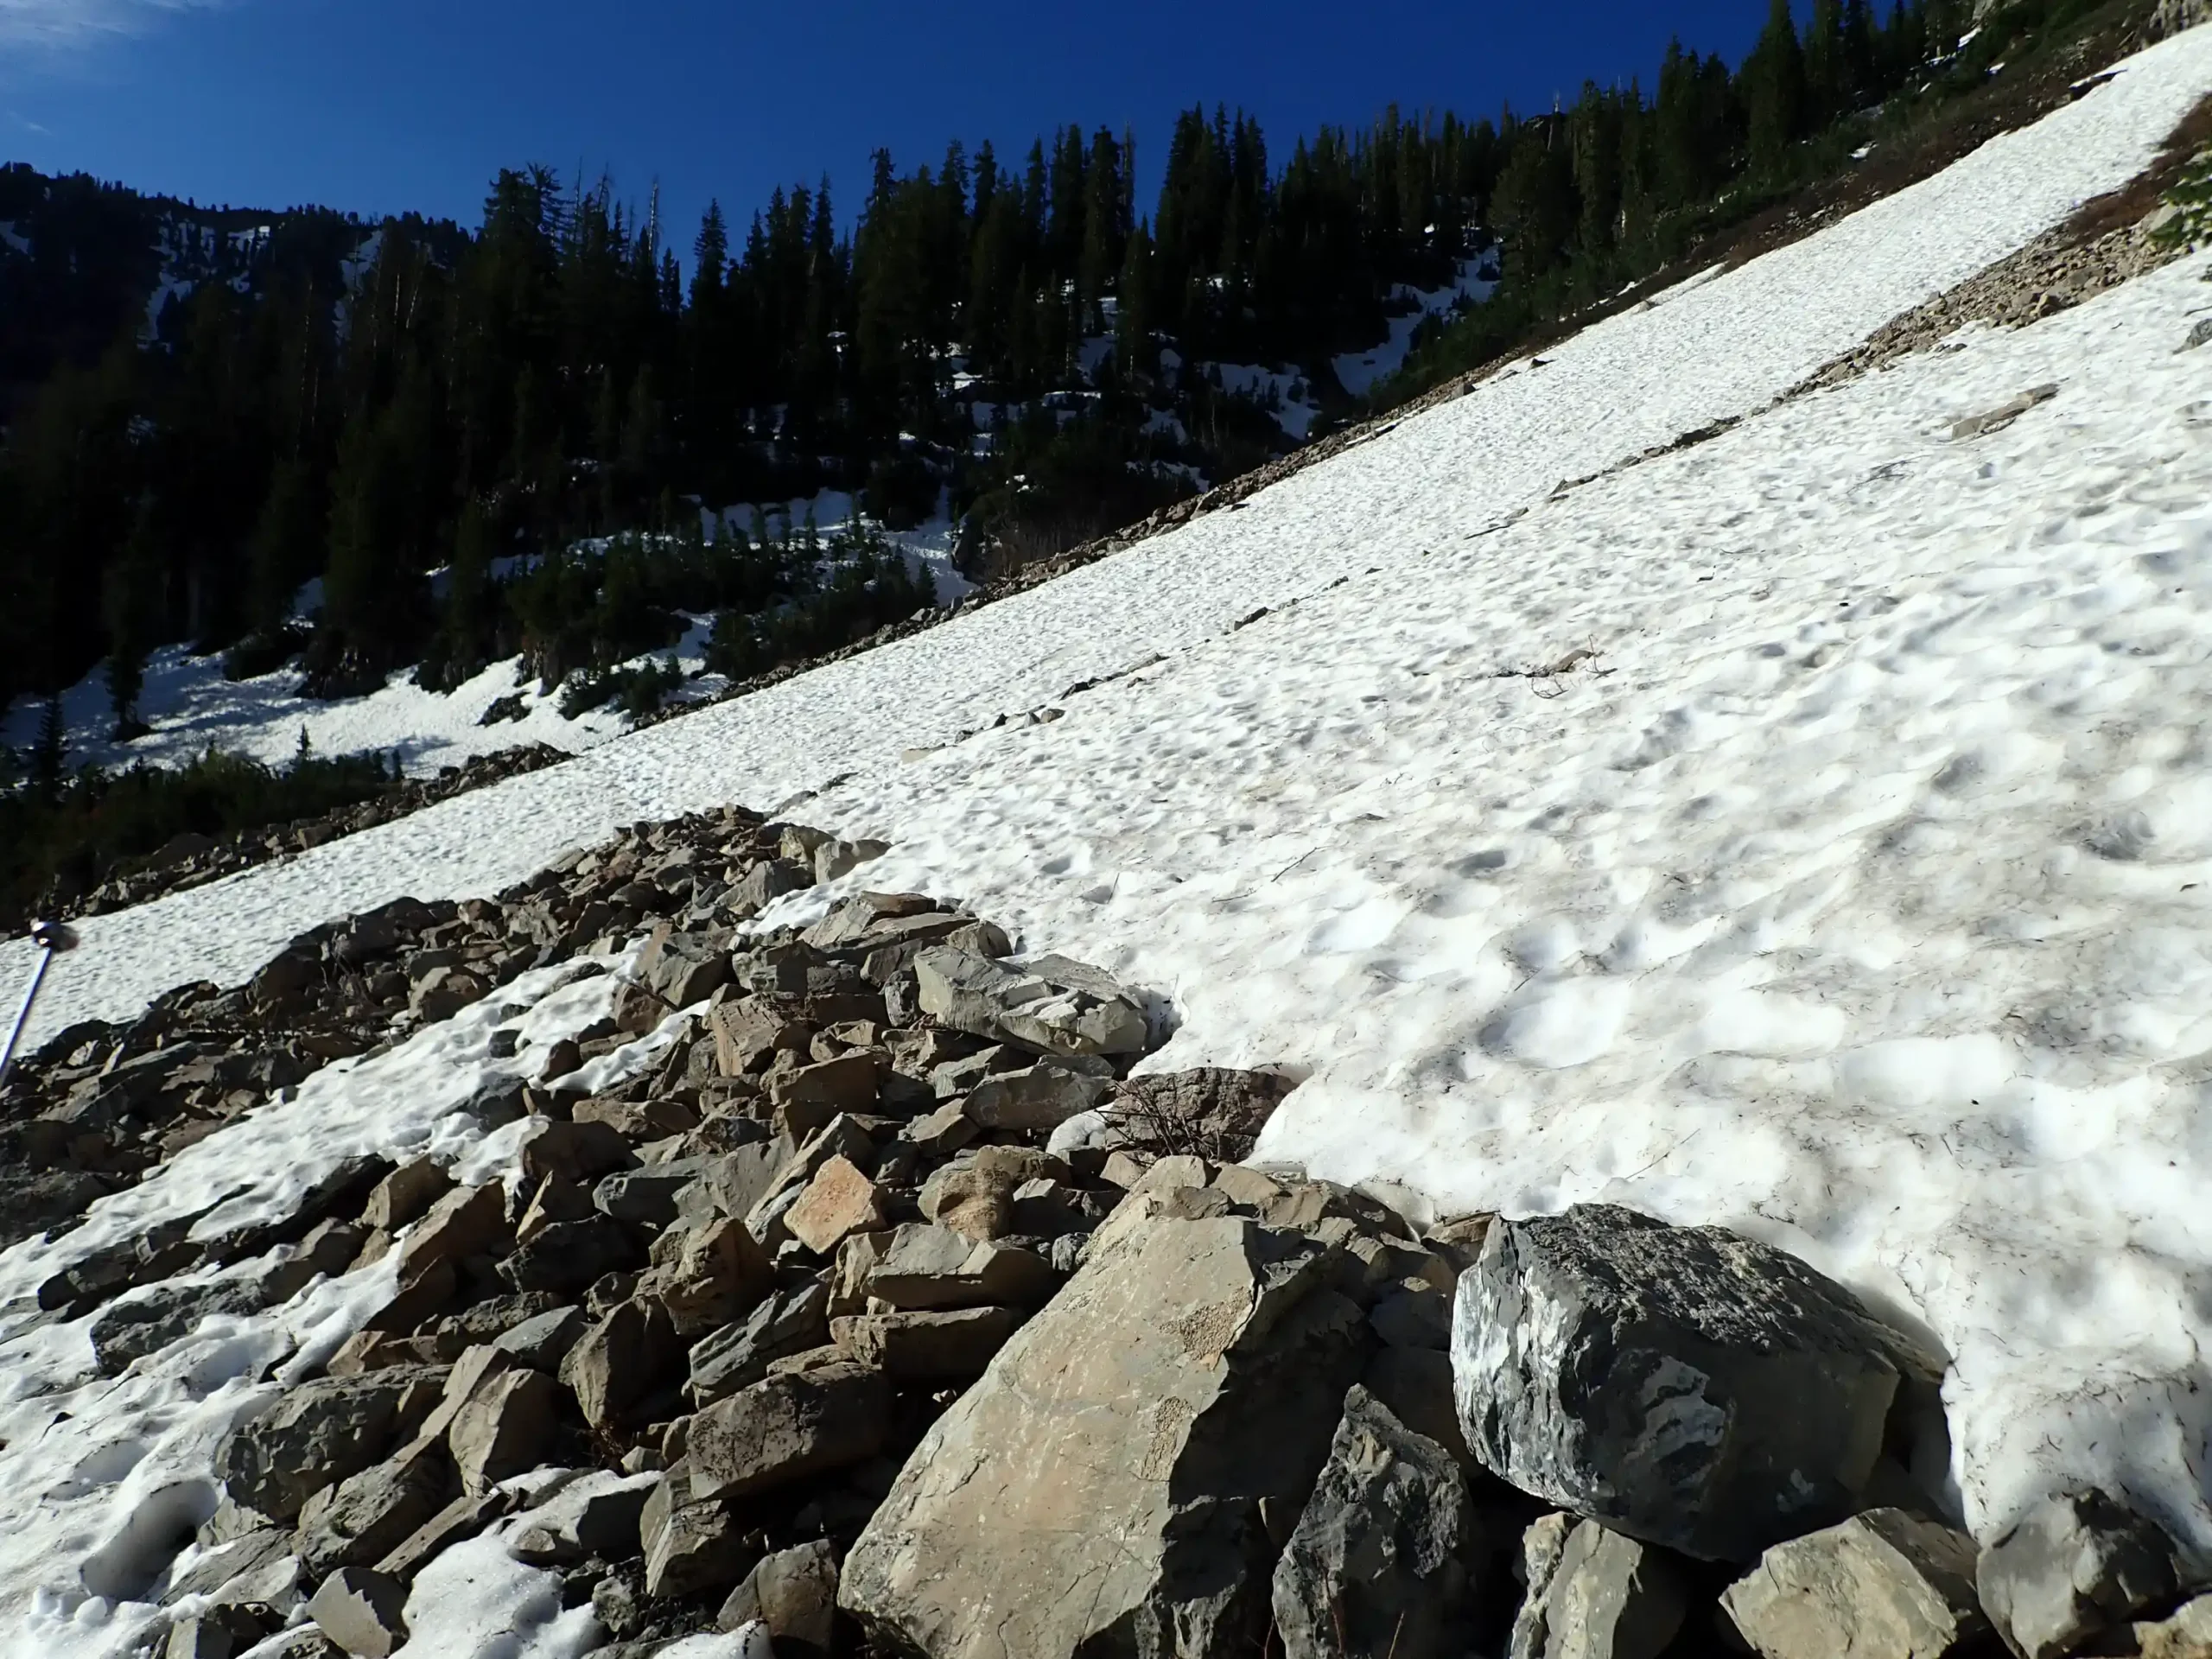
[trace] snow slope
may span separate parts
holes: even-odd
[[[1720,1222],[1789,1247],[1921,1327],[1949,1352],[1950,1460],[1965,1516],[1984,1536],[2043,1489],[2087,1478],[2133,1492],[2212,1558],[2212,1519],[2198,1475],[2212,1414],[2199,1351],[2212,1255],[2212,763],[2199,728],[2212,687],[2212,355],[2175,350],[2212,301],[2202,255],[2015,334],[1986,331],[1553,498],[1553,486],[1768,400],[1899,311],[1971,274],[2135,169],[2212,80],[2212,29],[2158,46],[2082,101],[1810,240],[1625,315],[1249,502],[935,630],[276,866],[86,925],[41,1021],[122,1014],[181,978],[240,978],[295,931],[396,894],[485,892],[620,823],[737,798],[839,829],[896,843],[846,885],[929,887],[1173,999],[1183,1024],[1155,1065],[1287,1060],[1311,1070],[1261,1149],[1336,1178],[1408,1183],[1440,1209],[1527,1212],[1603,1197],[1681,1222]],[[95,1650],[130,1617],[71,1586],[164,1487],[202,1478],[214,1399],[246,1373],[175,1351],[123,1382],[27,1397],[73,1369],[81,1329],[0,1335],[0,1486],[41,1494],[37,1543],[0,1548],[0,1608],[38,1601],[36,1651]],[[361,1146],[440,1146],[488,1173],[504,1155],[454,1127],[496,1020],[586,1023],[602,990],[533,981],[377,1061],[331,1071],[95,1211],[81,1233],[0,1255],[0,1305],[73,1254],[205,1204],[217,1172],[263,1168],[240,1204],[262,1206]],[[1954,442],[1951,423],[2053,381],[2058,395],[1990,435]],[[281,1317],[309,1332],[373,1290],[339,1284]],[[1585,647],[1603,654],[1556,677],[1501,677]],[[1050,702],[1065,719],[961,734]],[[785,899],[778,920],[827,905],[835,889]]]
[[[538,742],[575,753],[594,747],[625,730],[627,721],[613,705],[568,717],[560,711],[561,687],[543,695],[517,657],[494,663],[448,695],[425,691],[403,674],[368,696],[325,702],[299,696],[300,673],[289,667],[238,683],[225,679],[221,656],[193,657],[185,646],[169,645],[154,651],[146,666],[139,712],[154,730],[125,744],[110,741],[115,718],[103,668],[96,668],[61,696],[62,718],[71,766],[184,765],[211,746],[277,766],[295,757],[302,732],[316,754],[394,753],[410,775]],[[972,587],[950,563],[955,527],[943,516],[912,531],[880,533],[934,580],[940,602],[949,604]],[[728,684],[703,668],[712,618],[701,616],[673,648],[638,658],[635,664],[673,659],[691,678],[673,700],[703,701]],[[848,493],[826,490],[815,498],[768,505],[766,518],[772,534],[803,526],[810,512],[824,537],[855,518],[855,504]],[[0,746],[27,751],[37,740],[45,709],[42,701],[23,696],[0,715]],[[524,716],[481,723],[494,702],[520,696]],[[722,522],[749,531],[753,510],[747,505],[721,514]],[[320,605],[320,579],[302,589],[302,614]]]

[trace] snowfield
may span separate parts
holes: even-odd
[[[488,893],[622,823],[736,800],[894,847],[840,885],[782,900],[771,922],[817,913],[848,887],[930,889],[1173,1001],[1182,1024],[1152,1068],[1286,1061],[1309,1070],[1261,1148],[1335,1179],[1395,1181],[1440,1211],[1539,1211],[1601,1198],[1682,1223],[1721,1223],[1800,1253],[1946,1349],[1950,1469],[1964,1518],[1986,1539],[2044,1491],[2086,1478],[2128,1492],[2212,1562],[2202,1306],[2212,1281],[2212,350],[2176,352],[2212,299],[2202,254],[2016,334],[1979,328],[1866,378],[1767,410],[1770,401],[1894,315],[1980,270],[2134,173],[2212,82],[2212,28],[2158,46],[2073,105],[1805,242],[1663,295],[1228,512],[924,633],[276,865],[86,924],[39,1018],[125,1017],[176,981],[242,978],[296,931],[394,896]],[[219,1427],[264,1395],[251,1376],[297,1344],[309,1356],[381,1288],[360,1274],[89,1383],[84,1327],[0,1328],[0,1488],[36,1497],[0,1540],[0,1599],[23,1654],[124,1652],[147,1615],[121,1562],[164,1510],[199,1501]],[[0,1255],[0,1307],[63,1262],[245,1185],[213,1227],[283,1200],[348,1152],[435,1150],[490,1174],[512,1150],[455,1128],[500,1019],[548,1034],[597,1017],[607,981],[531,977],[376,1061],[341,1064],[95,1210],[79,1231]],[[1987,435],[1954,440],[1952,425],[2051,382],[2057,394]],[[1716,438],[1554,491],[1726,416],[1749,416]],[[551,1622],[457,1654],[572,1652]]]

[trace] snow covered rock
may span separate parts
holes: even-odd
[[[1849,1293],[1785,1254],[1718,1228],[1677,1229],[1613,1205],[1580,1205],[1561,1215],[1493,1225],[1479,1259],[1459,1281],[1452,1340],[1457,1401],[1469,1448],[1486,1467],[1520,1489],[1631,1535],[1705,1560],[1751,1560],[1771,1544],[1842,1519],[1854,1508],[1880,1456],[1886,1421],[1909,1372],[1932,1382],[1941,1366],[1866,1312]]]
[[[406,1642],[408,1632],[403,1612],[406,1599],[405,1588],[395,1580],[369,1569],[348,1567],[327,1579],[308,1604],[308,1615],[327,1637],[355,1659],[384,1659]]]
[[[1095,968],[1057,956],[1039,957],[1026,962],[1002,963],[950,946],[937,946],[918,954],[913,963],[922,1010],[957,1030],[1020,1046],[1043,1054],[1115,1055],[1140,1053],[1147,1044],[1144,1014],[1114,980]]]
[[[935,1422],[845,1560],[839,1601],[887,1645],[934,1654],[1001,1651],[1051,1659],[1102,1649],[1224,1654],[1259,1642],[1265,1627],[1273,1556],[1261,1507],[1305,1502],[1371,1339],[1357,1306],[1326,1285],[1334,1254],[1314,1243],[1232,1217],[1192,1223],[1149,1221],[1094,1255],[1065,1289],[1008,1341],[983,1377]]]
[[[1766,1551],[1756,1569],[1726,1590],[1721,1603],[1738,1634],[1764,1659],[1822,1659],[1845,1652],[1859,1659],[1939,1659],[1986,1635],[1990,1626],[1981,1612],[1974,1582],[1975,1551],[1972,1538],[1947,1526],[1894,1509],[1878,1509]]]
[[[2023,1659],[2052,1659],[2076,1650],[2088,1638],[2154,1608],[2177,1593],[2177,1580],[2173,1541],[2154,1523],[2100,1491],[2086,1490],[2048,1499],[1989,1544],[1980,1555],[1975,1577],[1982,1606],[2012,1651]]]
[[[1476,1520],[1465,1478],[1444,1449],[1405,1428],[1366,1389],[1351,1389],[1325,1467],[1273,1574],[1273,1609],[1287,1659],[1332,1659],[1344,1653],[1390,1654],[1396,1659],[1457,1659],[1478,1596],[1466,1564],[1475,1541]]]

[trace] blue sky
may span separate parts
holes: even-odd
[[[563,172],[610,170],[622,193],[640,200],[657,181],[681,247],[710,195],[741,225],[775,184],[830,175],[843,217],[859,202],[874,147],[887,145],[902,166],[938,159],[950,137],[1020,154],[1039,130],[1069,122],[1135,130],[1147,207],[1174,112],[1198,101],[1254,110],[1283,155],[1298,131],[1370,120],[1390,103],[1493,114],[1504,99],[1524,110],[1573,96],[1582,79],[1651,79],[1669,35],[1737,59],[1765,16],[1765,0],[1402,0],[1382,8],[1284,0],[1134,0],[1084,7],[975,0],[940,9],[883,0],[0,0],[0,156],[52,171],[78,170],[205,202],[276,207],[309,200],[368,213],[410,208],[475,222],[488,179],[500,165],[542,160]]]

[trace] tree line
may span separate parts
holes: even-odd
[[[1104,531],[1288,448],[1281,423],[1197,372],[1206,362],[1294,365],[1335,413],[1356,413],[1328,363],[1379,339],[1400,289],[1446,287],[1459,260],[1502,246],[1504,284],[1484,314],[1427,334],[1413,380],[1662,265],[1723,202],[1793,184],[1864,111],[1939,74],[1964,28],[1967,0],[1817,0],[1802,24],[1776,0],[1764,34],[1741,65],[1672,45],[1650,86],[1595,86],[1551,112],[1402,117],[1299,137],[1283,156],[1248,113],[1190,110],[1167,136],[1158,194],[1141,204],[1135,135],[1068,125],[1013,156],[953,143],[934,162],[904,168],[881,151],[849,224],[825,181],[778,190],[739,226],[715,203],[683,246],[657,206],[537,166],[501,171],[474,229],[404,217],[370,226],[313,208],[272,216],[189,208],[90,181],[0,171],[0,696],[48,695],[105,661],[119,725],[130,728],[147,653],[165,642],[226,652],[238,674],[299,658],[314,693],[358,693],[404,667],[441,687],[518,652],[551,678],[606,677],[712,610],[729,660],[756,666],[928,599],[893,555],[860,535],[831,546],[720,508],[849,491],[894,528],[947,508],[1033,550]],[[2018,0],[2027,27],[2088,8],[2088,0]],[[313,623],[295,618],[296,595],[321,580]]]

